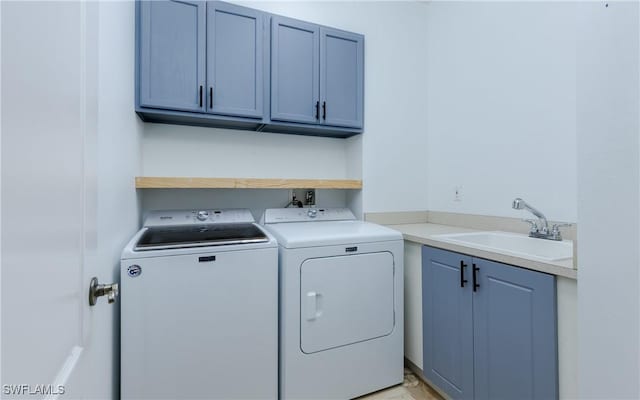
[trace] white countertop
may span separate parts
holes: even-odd
[[[577,270],[573,269],[573,259],[567,259],[556,261],[542,261],[525,257],[521,257],[495,251],[488,251],[453,243],[447,242],[439,239],[433,235],[475,232],[479,232],[479,230],[451,226],[426,223],[418,223],[414,224],[388,225],[391,228],[397,230],[403,234],[404,239],[410,241],[486,259],[516,266],[572,279],[577,279]]]

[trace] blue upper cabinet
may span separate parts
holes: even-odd
[[[322,117],[321,122],[326,125],[362,128],[363,124],[364,84],[364,36],[328,28],[320,28],[320,98],[322,110]]]
[[[205,82],[205,22],[206,18],[204,1],[144,1],[139,4],[139,102],[141,106],[146,107],[188,111],[203,111],[202,99]]]
[[[225,3],[217,2],[209,2],[207,6],[207,67],[206,112],[235,116],[241,116],[259,118],[263,117],[263,14],[254,10]]]
[[[274,16],[271,21],[271,120],[312,124],[319,123],[320,104],[319,99],[319,26],[287,18]]]
[[[362,36],[219,1],[167,0],[136,0],[136,111],[143,121],[331,137],[348,137],[363,132],[364,40]]]
[[[475,343],[475,399],[558,399],[558,388],[555,278],[551,275],[505,265],[481,259],[474,259],[479,286],[475,294],[473,303]]]
[[[364,93],[364,36],[281,17],[272,17],[271,29],[271,120],[278,121],[360,129],[363,125]]]

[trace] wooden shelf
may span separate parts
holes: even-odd
[[[272,179],[250,178],[215,178],[193,177],[136,177],[135,182],[137,189],[195,189],[228,188],[253,189],[298,189],[303,188],[326,189],[362,189],[362,180],[335,180],[313,179]]]

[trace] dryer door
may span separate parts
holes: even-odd
[[[301,348],[304,353],[313,353],[388,335],[394,330],[394,261],[391,252],[374,253],[307,259],[301,264],[301,290],[300,294],[301,326]]]

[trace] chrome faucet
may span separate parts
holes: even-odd
[[[522,221],[528,222],[530,225],[529,237],[538,238],[561,241],[562,237],[559,228],[565,226],[571,226],[571,224],[554,224],[550,232],[549,229],[548,222],[545,216],[538,210],[530,205],[520,198],[513,199],[512,208],[520,210],[523,209],[528,211],[538,218],[538,220],[529,219],[525,219]]]

